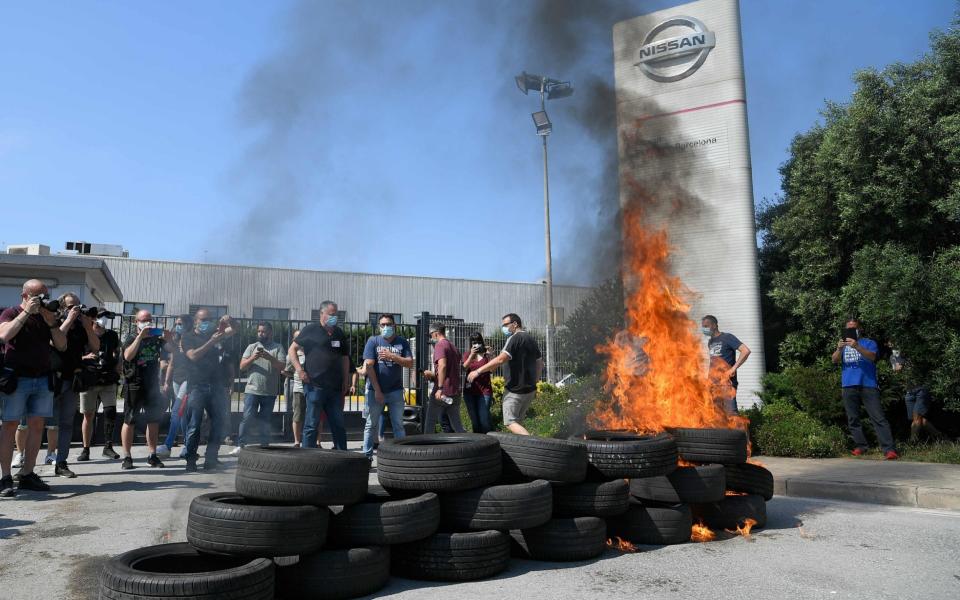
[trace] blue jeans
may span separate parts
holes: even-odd
[[[926,387],[921,386],[908,390],[905,395],[905,400],[908,420],[913,420],[914,416],[918,416],[925,417],[928,413],[930,402],[930,393]]]
[[[475,433],[486,433],[492,430],[492,421],[491,414],[492,396],[483,394],[465,393],[463,397],[472,425],[472,431]]]
[[[3,421],[20,421],[27,417],[50,417],[53,413],[53,394],[49,388],[49,378],[45,375],[37,378],[19,377],[16,390],[11,394],[0,393],[0,405]]]
[[[56,396],[54,400],[54,417],[52,425],[58,428],[57,441],[57,463],[67,463],[73,433],[75,417],[78,412],[79,404],[78,394],[69,388],[70,384],[64,381],[65,390]]]
[[[229,414],[225,392],[220,386],[208,384],[191,384],[187,398],[187,421],[185,441],[186,457],[188,461],[195,461],[198,456],[198,451],[202,421],[205,411],[210,419],[210,430],[205,453],[205,460],[216,460],[227,425]]]
[[[406,436],[403,426],[403,416],[404,404],[403,389],[396,390],[384,393],[384,403],[378,403],[375,398],[375,393],[371,388],[365,391],[366,407],[365,411],[366,415],[364,431],[363,452],[368,457],[372,457],[374,444],[383,423],[383,413],[385,407],[389,407],[389,414],[393,431],[393,439],[400,439]]]
[[[274,404],[276,400],[276,396],[245,394],[244,401],[244,410],[238,433],[237,446],[241,447],[246,444],[248,435],[247,429],[255,425],[254,429],[259,429],[259,436],[250,435],[249,437],[264,445],[270,441],[270,421]]]
[[[302,437],[303,445],[307,448],[317,447],[318,427],[321,411],[325,412],[331,432],[335,449],[346,450],[347,446],[346,432],[344,423],[343,408],[344,395],[341,389],[320,388],[305,382],[304,389],[306,404],[306,413]]]
[[[187,391],[187,383],[185,381],[178,384],[174,382],[173,388],[174,394],[174,401],[172,405],[169,430],[164,443],[167,448],[171,448],[182,429],[182,420],[180,416],[180,409],[185,395]]]

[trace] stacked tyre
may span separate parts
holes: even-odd
[[[186,544],[167,544],[134,550],[111,559],[100,574],[100,597],[105,600],[124,600],[140,597],[264,600],[301,597],[309,589],[311,597],[330,599],[350,598],[375,592],[388,583],[390,568],[389,544],[432,534],[439,519],[438,505],[430,518],[429,506],[437,497],[392,499],[380,493],[368,494],[368,463],[364,456],[344,451],[277,447],[245,448],[239,452],[236,492],[204,494],[193,499],[189,509]],[[409,508],[424,512],[415,519],[406,519]],[[396,527],[398,514],[404,524]]]

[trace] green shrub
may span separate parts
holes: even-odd
[[[764,405],[786,402],[797,408],[826,426],[834,425],[842,426],[847,422],[841,396],[840,369],[828,362],[820,362],[812,366],[791,365],[785,368],[779,373],[769,373],[763,377],[763,388],[759,395]]]
[[[841,455],[846,447],[845,438],[840,428],[834,425],[824,425],[787,402],[777,402],[760,408],[761,418],[754,437],[757,446],[765,455],[810,458],[834,457]]]
[[[537,397],[532,404],[524,425],[531,434],[544,437],[566,438],[572,435],[582,434],[585,429],[586,415],[591,412],[602,391],[598,377],[592,376],[583,378],[572,384],[563,387],[559,387],[543,382],[539,383]]]

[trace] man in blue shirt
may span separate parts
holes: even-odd
[[[841,364],[842,372],[842,395],[850,432],[855,444],[852,454],[860,457],[867,449],[867,442],[862,429],[860,418],[860,408],[861,404],[865,407],[872,423],[886,459],[891,460],[899,459],[890,426],[886,418],[880,401],[877,381],[876,364],[878,345],[874,340],[862,336],[862,328],[858,319],[850,319],[832,356],[833,364]]]
[[[388,405],[394,439],[404,438],[403,417],[404,403],[403,368],[413,368],[414,362],[408,340],[396,334],[395,321],[393,315],[383,314],[378,320],[381,335],[373,336],[367,340],[363,354],[367,380],[365,393],[366,407],[363,450],[368,459],[372,461],[374,442],[378,435],[379,425],[384,411],[384,407]]]

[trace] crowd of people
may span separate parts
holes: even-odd
[[[177,317],[171,330],[158,327],[147,309],[136,312],[131,331],[122,338],[109,327],[114,315],[105,310],[83,306],[77,294],[67,293],[52,301],[44,282],[32,278],[23,285],[20,304],[0,313],[0,497],[14,496],[17,490],[47,491],[51,487],[36,474],[36,463],[46,428],[48,463],[54,464],[54,476],[74,478],[69,462],[76,412],[82,413],[80,462],[90,461],[97,411],[102,407],[103,457],[120,461],[121,470],[136,469],[133,448],[138,422],[145,427],[146,467],[162,468],[181,434],[184,442],[180,455],[188,472],[221,470],[220,447],[229,430],[229,392],[237,375],[231,340],[239,331],[231,316],[213,317],[206,308]],[[292,427],[296,446],[318,448],[321,429],[328,426],[335,449],[347,450],[344,397],[355,392],[361,375],[365,380],[364,434],[363,451],[372,462],[375,448],[384,435],[384,412],[389,418],[395,439],[404,437],[404,369],[415,368],[410,341],[399,335],[392,314],[378,318],[378,331],[365,342],[361,364],[355,369],[350,360],[350,340],[338,323],[336,302],[323,301],[318,320],[295,332],[287,350],[273,339],[273,326],[268,321],[257,324],[257,339],[240,355],[239,370],[246,376],[241,420],[233,454],[246,444],[262,444],[270,441],[270,420],[284,377],[291,380]],[[432,322],[429,331],[434,360],[432,367],[417,373],[432,383],[430,395],[422,404],[424,431],[432,431],[439,420],[445,431],[463,432],[459,403],[465,402],[474,433],[491,431],[492,371],[505,365],[504,423],[515,433],[527,434],[522,424],[542,373],[543,360],[535,339],[522,328],[521,318],[512,312],[502,318],[502,331],[509,339],[501,352],[494,357],[479,331],[472,334],[470,348],[462,353],[446,337],[443,325]],[[122,384],[123,407],[119,454],[113,446],[117,422],[118,390]],[[160,439],[160,424],[169,409],[169,428],[164,439]],[[206,438],[203,461],[199,464],[201,435]]]

